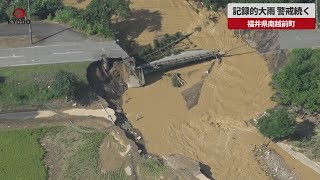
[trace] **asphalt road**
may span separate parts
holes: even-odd
[[[81,41],[83,42],[71,43],[67,43],[44,46],[37,46],[16,48],[0,49],[0,67],[16,66],[20,66],[42,64],[50,64],[72,62],[93,61],[98,59],[102,55],[100,54],[105,54],[113,58],[128,57],[127,53],[120,48],[114,41],[103,42]]]
[[[289,30],[291,31],[280,31],[279,37],[280,47],[282,49],[302,48],[320,48],[320,30],[301,30],[293,31]]]
[[[32,24],[32,31],[34,36],[39,40],[41,41],[37,42],[33,42],[37,45],[45,45],[53,43],[70,42],[78,42],[83,41],[87,39],[85,36],[80,33],[76,32],[69,28],[65,26],[57,24],[51,23],[47,23],[39,21],[33,21]],[[3,36],[14,36],[29,35],[29,25],[23,24],[17,25],[19,24],[9,24],[3,23],[5,24],[0,24],[0,37]]]
[[[103,53],[113,58],[128,57],[128,55],[116,42],[99,38],[93,39],[89,39],[80,33],[76,32],[69,28],[58,24],[39,22],[33,22],[32,27],[34,36],[36,37],[38,42],[34,42],[33,46],[27,47],[0,49],[0,67],[19,66],[41,64],[48,64],[72,62],[90,61],[97,60]],[[15,36],[28,35],[29,31],[28,25],[0,24],[0,36],[10,37]]]

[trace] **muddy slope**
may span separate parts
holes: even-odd
[[[277,73],[287,62],[287,51],[285,50],[281,50],[280,48],[280,44],[278,39],[279,35],[279,31],[273,30],[264,30],[260,31],[246,30],[241,30],[239,31],[234,31],[234,32],[237,36],[242,38],[246,43],[257,50],[265,59],[268,65],[269,69],[272,73]]]

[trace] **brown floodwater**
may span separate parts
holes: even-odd
[[[167,155],[177,153],[185,155],[203,162],[211,167],[214,175],[217,179],[269,179],[261,169],[254,157],[253,152],[254,145],[258,146],[263,143],[267,143],[268,139],[261,137],[252,126],[246,123],[249,119],[254,118],[275,105],[270,99],[273,93],[269,84],[271,77],[264,59],[251,48],[246,46],[240,39],[234,37],[233,32],[227,29],[226,17],[219,15],[217,24],[206,20],[207,12],[196,13],[184,0],[132,0],[131,7],[137,10],[146,9],[153,15],[160,14],[160,19],[156,20],[157,16],[152,19],[162,28],[154,29],[146,28],[134,39],[141,45],[151,43],[156,36],[166,33],[174,33],[178,31],[188,33],[198,26],[202,26],[202,31],[193,35],[189,38],[199,48],[226,51],[238,47],[229,53],[233,56],[223,58],[222,65],[213,67],[213,72],[205,79],[198,105],[189,110],[180,92],[200,81],[203,74],[210,66],[209,62],[174,70],[182,74],[182,78],[187,82],[185,86],[181,88],[172,87],[170,78],[156,74],[147,78],[149,83],[146,87],[127,90],[123,98],[123,108],[133,126],[141,131],[146,142],[146,147],[149,152],[161,155]],[[283,156],[288,165],[303,179],[320,179],[319,175],[313,171],[292,158],[271,143],[274,149]],[[135,31],[142,26],[149,27],[142,21],[130,26],[127,31]],[[137,113],[142,118],[136,120]],[[149,13],[145,12],[146,18]]]

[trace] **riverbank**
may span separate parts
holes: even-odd
[[[155,154],[166,155],[174,153],[179,153],[203,162],[211,167],[215,173],[217,179],[269,179],[257,162],[252,152],[252,146],[268,143],[268,139],[261,137],[254,127],[250,127],[246,121],[256,117],[267,109],[276,105],[270,99],[273,93],[269,84],[271,76],[266,63],[263,58],[239,38],[236,38],[233,32],[228,30],[226,18],[223,14],[215,14],[218,22],[213,22],[208,19],[208,13],[202,10],[198,15],[185,1],[151,1],[133,0],[131,7],[137,11],[148,10],[152,13],[160,14],[159,22],[160,28],[153,31],[146,29],[133,39],[141,46],[148,44],[158,35],[180,31],[187,34],[199,25],[203,29],[189,38],[200,49],[227,51],[233,49],[228,57],[223,58],[221,66],[214,67],[212,72],[204,81],[199,100],[198,105],[189,110],[186,106],[181,92],[199,82],[205,71],[210,67],[210,63],[205,63],[175,70],[168,73],[178,72],[187,83],[181,89],[172,87],[170,78],[159,74],[149,78],[149,85],[138,89],[128,89],[123,98],[123,108],[133,127],[139,129],[143,135],[148,151]],[[290,168],[294,170],[296,175],[303,179],[316,179],[320,177],[317,173],[292,158],[279,148],[271,143],[271,147],[281,155]],[[126,29],[132,30],[136,26],[132,26]],[[141,117],[136,121],[137,114]]]

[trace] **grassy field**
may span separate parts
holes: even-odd
[[[88,129],[94,133],[88,133],[76,132],[70,128],[64,132],[57,137],[53,141],[66,147],[66,152],[71,152],[66,154],[66,162],[63,168],[62,174],[59,179],[93,179],[120,180],[124,180],[128,179],[123,169],[106,173],[101,173],[101,165],[99,157],[99,147],[105,137],[107,136],[106,133],[100,132],[93,129]]]
[[[124,167],[117,170],[111,171],[104,173],[101,170],[101,161],[100,157],[99,148],[103,140],[107,137],[108,140],[112,139],[105,132],[99,131],[94,129],[81,127],[80,131],[73,128],[65,128],[55,136],[49,137],[50,141],[60,147],[64,149],[65,154],[61,154],[62,158],[58,158],[64,160],[62,167],[62,171],[57,179],[65,180],[72,179],[83,179],[106,180],[124,180],[131,179],[125,174]],[[89,132],[91,133],[86,133],[86,131]],[[112,156],[112,154],[109,155]]]
[[[28,105],[35,106],[42,103],[54,99],[58,99],[52,93],[50,87],[53,78],[56,73],[60,70],[62,70],[73,73],[79,80],[81,83],[81,87],[78,94],[87,93],[88,89],[90,89],[88,83],[86,79],[86,69],[90,62],[84,62],[82,63],[68,63],[62,64],[40,65],[18,67],[0,68],[0,109],[4,110],[16,107]]]
[[[102,163],[118,164],[119,159],[107,159],[101,158],[101,152],[108,156],[115,156],[122,151],[118,148],[114,151],[109,148],[109,143],[120,147],[119,142],[115,140],[113,136],[108,134],[104,131],[90,128],[69,126],[70,127],[58,127],[27,129],[18,129],[14,130],[0,129],[0,179],[40,180],[49,178],[61,180],[82,179],[107,180],[127,180],[131,179],[125,172],[124,168],[128,166],[130,161],[129,157],[122,159],[120,165],[116,168],[110,166],[111,169],[102,168]],[[148,180],[167,179],[175,180],[178,179],[174,172],[166,167],[158,161],[154,159],[136,158],[137,172],[137,176],[142,180]],[[108,143],[107,151],[101,151],[102,142]]]
[[[71,127],[51,127],[53,128],[31,129],[9,130],[0,130],[0,179],[10,179],[33,180],[37,179],[41,180],[47,179],[49,174],[44,162],[44,159],[51,159],[50,163],[60,161],[58,164],[62,166],[57,168],[57,164],[48,164],[55,168],[62,169],[56,175],[55,179],[67,180],[72,179],[84,179],[107,180],[125,180],[129,179],[123,168],[105,173],[101,172],[101,164],[99,152],[99,148],[103,140],[107,135],[106,133],[93,129],[83,128],[79,129]],[[53,155],[49,153],[55,149],[50,149],[50,152],[46,152],[46,145],[42,146],[40,145],[43,144],[51,144],[51,147],[62,149],[62,153]]]
[[[47,175],[46,169],[42,160],[45,154],[45,150],[41,146],[39,143],[39,140],[45,133],[43,129],[37,129],[33,130],[22,130],[4,131],[0,131],[0,151],[1,149],[0,158],[0,179],[21,179],[25,180],[40,179],[45,179]]]

